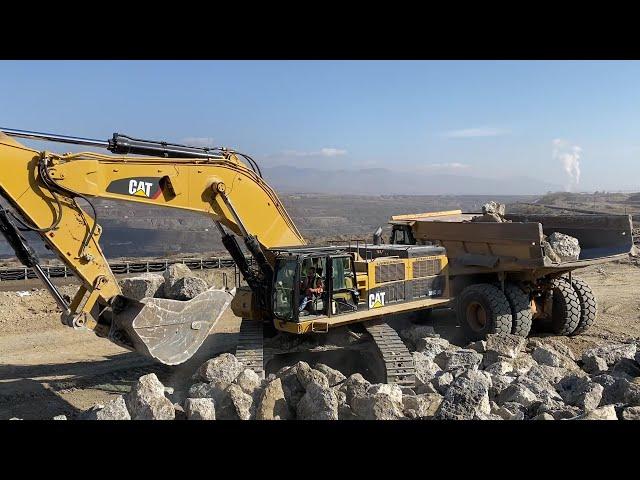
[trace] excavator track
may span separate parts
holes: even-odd
[[[256,372],[261,378],[265,378],[264,361],[263,326],[262,322],[242,319],[240,327],[239,340],[236,349],[236,357],[244,366]]]
[[[364,326],[373,339],[377,347],[381,354],[386,370],[386,382],[392,384],[403,386],[411,387],[415,386],[415,366],[411,354],[394,329],[383,321],[380,320],[364,322]]]

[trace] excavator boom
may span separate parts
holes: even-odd
[[[269,248],[305,245],[304,240],[273,189],[262,179],[257,165],[247,156],[251,169],[238,158],[244,155],[223,149],[203,149],[181,145],[141,140],[116,134],[107,142],[55,135],[4,129],[0,138],[0,193],[13,209],[0,209],[0,228],[23,261],[39,272],[38,260],[21,235],[19,230],[34,230],[81,281],[80,290],[68,305],[43,274],[42,279],[63,310],[62,322],[75,328],[86,327],[115,342],[169,364],[182,363],[195,352],[231,300],[228,292],[206,292],[188,303],[162,299],[149,299],[139,302],[124,297],[98,243],[102,232],[95,210],[89,215],[76,199],[86,200],[92,208],[91,198],[101,198],[133,202],[197,212],[210,217],[223,235],[223,242],[238,264],[260,305],[264,308],[268,291],[264,291],[264,277],[271,274],[273,259],[269,257]],[[20,137],[86,145],[108,149],[117,155],[88,152],[62,155],[28,148],[11,137]],[[255,258],[258,269],[249,266],[235,238],[229,231],[243,238],[247,249]]]

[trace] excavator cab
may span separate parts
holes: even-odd
[[[275,265],[273,293],[273,314],[277,319],[287,322],[296,322],[323,317],[328,317],[358,310],[359,295],[356,285],[356,273],[352,254],[329,249],[316,248],[311,250],[303,251],[296,249],[278,252]],[[309,292],[309,287],[315,291]]]

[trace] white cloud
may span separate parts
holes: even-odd
[[[558,138],[552,141],[553,148],[552,153],[553,158],[559,161],[562,165],[565,172],[569,178],[569,182],[565,188],[570,191],[579,184],[581,172],[580,167],[580,159],[582,151],[582,148],[576,145],[572,145],[566,140]]]
[[[507,130],[493,127],[479,127],[475,128],[470,128],[457,130],[453,130],[445,132],[443,136],[450,138],[464,138],[487,137],[498,136],[505,135],[509,133]]]
[[[325,147],[320,149],[319,151],[303,151],[287,150],[281,153],[286,156],[301,157],[309,157],[316,156],[327,157],[331,157],[342,156],[347,154],[347,150],[329,147]]]
[[[212,147],[216,146],[213,138],[207,137],[187,137],[182,140],[182,143],[186,145],[198,147]]]

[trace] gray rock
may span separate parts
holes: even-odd
[[[250,420],[254,412],[252,396],[244,392],[240,386],[236,384],[231,384],[225,391],[221,399],[217,402],[216,415],[218,420]]]
[[[280,377],[269,382],[261,393],[256,413],[256,420],[288,420],[293,418],[292,412],[286,401]]]
[[[354,420],[358,418],[353,412],[350,405],[347,402],[346,393],[338,387],[332,387],[337,399],[338,403],[338,420]]]
[[[238,385],[246,394],[253,396],[260,388],[262,384],[262,380],[258,374],[254,371],[250,369],[245,369],[235,378],[234,383]]]
[[[532,420],[555,420],[554,417],[550,414],[545,412],[545,413],[538,414],[538,415],[532,418]]]
[[[547,378],[548,374],[541,366],[535,365],[524,375],[517,377],[516,382],[527,387],[532,392],[533,392],[540,401],[546,401],[552,399],[561,400],[561,398],[554,386]]]
[[[203,279],[196,277],[185,277],[177,280],[173,283],[169,289],[165,286],[165,296],[171,299],[185,301],[190,300],[209,289],[208,285]]]
[[[413,325],[409,327],[400,331],[399,335],[404,342],[411,348],[415,348],[417,343],[420,339],[429,338],[438,338],[439,336],[435,331],[432,326],[422,325]]]
[[[499,361],[490,365],[483,370],[489,374],[496,375],[505,375],[513,371],[513,366],[511,363],[504,361]]]
[[[438,393],[438,390],[433,386],[434,385],[430,383],[428,384],[417,385],[414,389],[414,393],[417,394],[434,393]]]
[[[66,415],[61,414],[63,415],[58,415],[53,417],[52,419],[58,421],[64,420],[68,420],[66,416]]]
[[[623,420],[640,420],[640,406],[633,406],[635,407],[630,407],[624,408],[624,409],[621,416]]]
[[[489,390],[489,395],[491,399],[495,399],[510,385],[514,382],[515,378],[510,376],[502,375],[491,375],[491,386]]]
[[[321,363],[317,363],[313,366],[315,370],[320,372],[326,377],[331,387],[343,382],[347,378],[341,372],[326,365]]]
[[[594,374],[604,373],[601,367],[602,362],[597,361],[595,357],[599,357],[606,362],[608,367],[612,367],[623,358],[634,359],[636,352],[636,348],[635,344],[616,344],[612,345],[605,345],[590,349],[585,351],[582,356],[583,369],[589,373]]]
[[[615,377],[625,378],[629,380],[640,376],[640,365],[634,360],[626,358],[622,358],[616,363],[610,371],[611,375]]]
[[[402,398],[402,393],[398,386],[382,384],[380,385],[372,385],[363,396],[355,396],[351,404],[351,408],[358,418],[368,420],[392,420],[404,418]]]
[[[532,358],[540,364],[552,367],[559,367],[571,369],[577,368],[577,366],[573,360],[561,354],[551,347],[545,345],[543,346],[536,347],[532,353]]]
[[[188,420],[216,420],[215,403],[212,398],[187,398],[184,405],[184,409]]]
[[[545,413],[550,415],[556,420],[570,419],[575,417],[581,413],[580,407],[578,407],[567,405],[560,401],[554,400],[548,400],[548,401],[539,405],[536,412],[537,416]]]
[[[415,343],[415,350],[422,353],[427,356],[433,359],[442,352],[453,349],[453,347],[446,339],[433,337],[418,338]]]
[[[449,372],[443,372],[441,371],[435,376],[431,383],[431,384],[436,390],[436,391],[442,395],[444,395],[452,383],[453,383],[454,379],[453,375]]]
[[[131,390],[124,398],[127,409],[130,415],[133,420],[171,420],[175,419],[175,412],[172,401],[165,397],[163,384],[158,379],[154,372],[140,377]]]
[[[465,348],[470,349],[482,354],[486,353],[486,348],[487,342],[484,340],[480,340],[471,343]]]
[[[165,289],[168,293],[172,288],[176,281],[182,278],[188,277],[192,277],[193,273],[185,264],[179,263],[176,263],[169,265],[162,275]]]
[[[420,385],[426,385],[430,383],[441,370],[441,368],[435,363],[431,357],[421,352],[412,352],[417,382]]]
[[[482,206],[482,210],[481,210],[483,214],[494,214],[500,217],[504,217],[506,212],[506,208],[505,204],[498,203],[494,201],[489,201],[491,202],[486,203]]]
[[[573,420],[618,420],[614,405],[607,405],[602,407],[595,409],[573,418]]]
[[[558,232],[555,232],[548,236],[547,241],[554,252],[557,254],[561,261],[567,261],[578,260],[581,251],[578,239]]]
[[[516,358],[510,361],[513,367],[513,375],[518,376],[522,375],[526,375],[533,367],[538,365],[529,354],[523,353]]]
[[[209,383],[200,382],[192,385],[189,389],[187,395],[190,398],[214,398],[216,389],[218,390],[216,386]]]
[[[473,419],[483,414],[490,415],[490,406],[488,393],[488,389],[485,382],[478,376],[472,376],[471,377],[463,376],[456,378],[447,391],[434,417],[436,419]]]
[[[132,420],[126,405],[125,399],[121,394],[115,398],[109,401],[101,408],[91,411],[88,416],[88,419],[93,420]]]
[[[118,282],[124,296],[140,301],[144,298],[151,297],[161,297],[164,292],[163,283],[164,285],[164,280],[162,276],[154,273],[145,273],[138,276],[122,279]]]
[[[472,350],[460,349],[455,351],[443,351],[434,358],[437,365],[445,371],[449,371],[460,368],[477,368],[482,361],[482,355]]]
[[[528,388],[520,383],[514,382],[502,391],[497,397],[497,403],[501,405],[508,402],[518,403],[528,408],[538,401],[538,397]]]
[[[226,387],[232,383],[240,373],[244,370],[244,366],[239,362],[235,356],[229,353],[224,353],[203,363],[200,367],[198,371],[200,378],[207,382],[214,382]]]
[[[557,385],[557,390],[564,402],[570,405],[576,406],[586,411],[594,410],[598,407],[601,401],[604,389],[603,386],[587,378],[571,375],[562,379]]]
[[[525,414],[526,408],[519,404],[511,402],[507,402],[502,405],[498,405],[491,401],[491,413],[498,416],[504,420],[522,420],[525,418]]]
[[[306,392],[298,403],[296,410],[297,418],[303,420],[338,420],[338,408],[339,404],[336,394],[330,387],[315,383],[309,383],[307,387]]]
[[[493,353],[500,357],[515,359],[523,349],[526,343],[526,338],[517,335],[505,334],[498,335],[496,334],[487,334],[486,353]]]
[[[339,390],[344,392],[346,396],[346,400],[349,405],[352,405],[355,398],[365,396],[368,389],[370,388],[371,384],[358,373],[355,373],[348,377],[346,381],[342,383]]]
[[[300,383],[305,390],[309,387],[310,384],[316,384],[323,387],[328,388],[330,387],[329,381],[325,375],[321,372],[317,370],[310,368],[299,367],[296,372],[297,377]]]
[[[593,375],[601,374],[607,372],[609,368],[606,360],[602,357],[596,356],[591,356],[583,360],[583,369]]]
[[[429,419],[433,417],[438,409],[443,399],[442,395],[435,393],[424,393],[426,394],[412,395],[404,395],[402,398],[405,416],[414,419]]]

